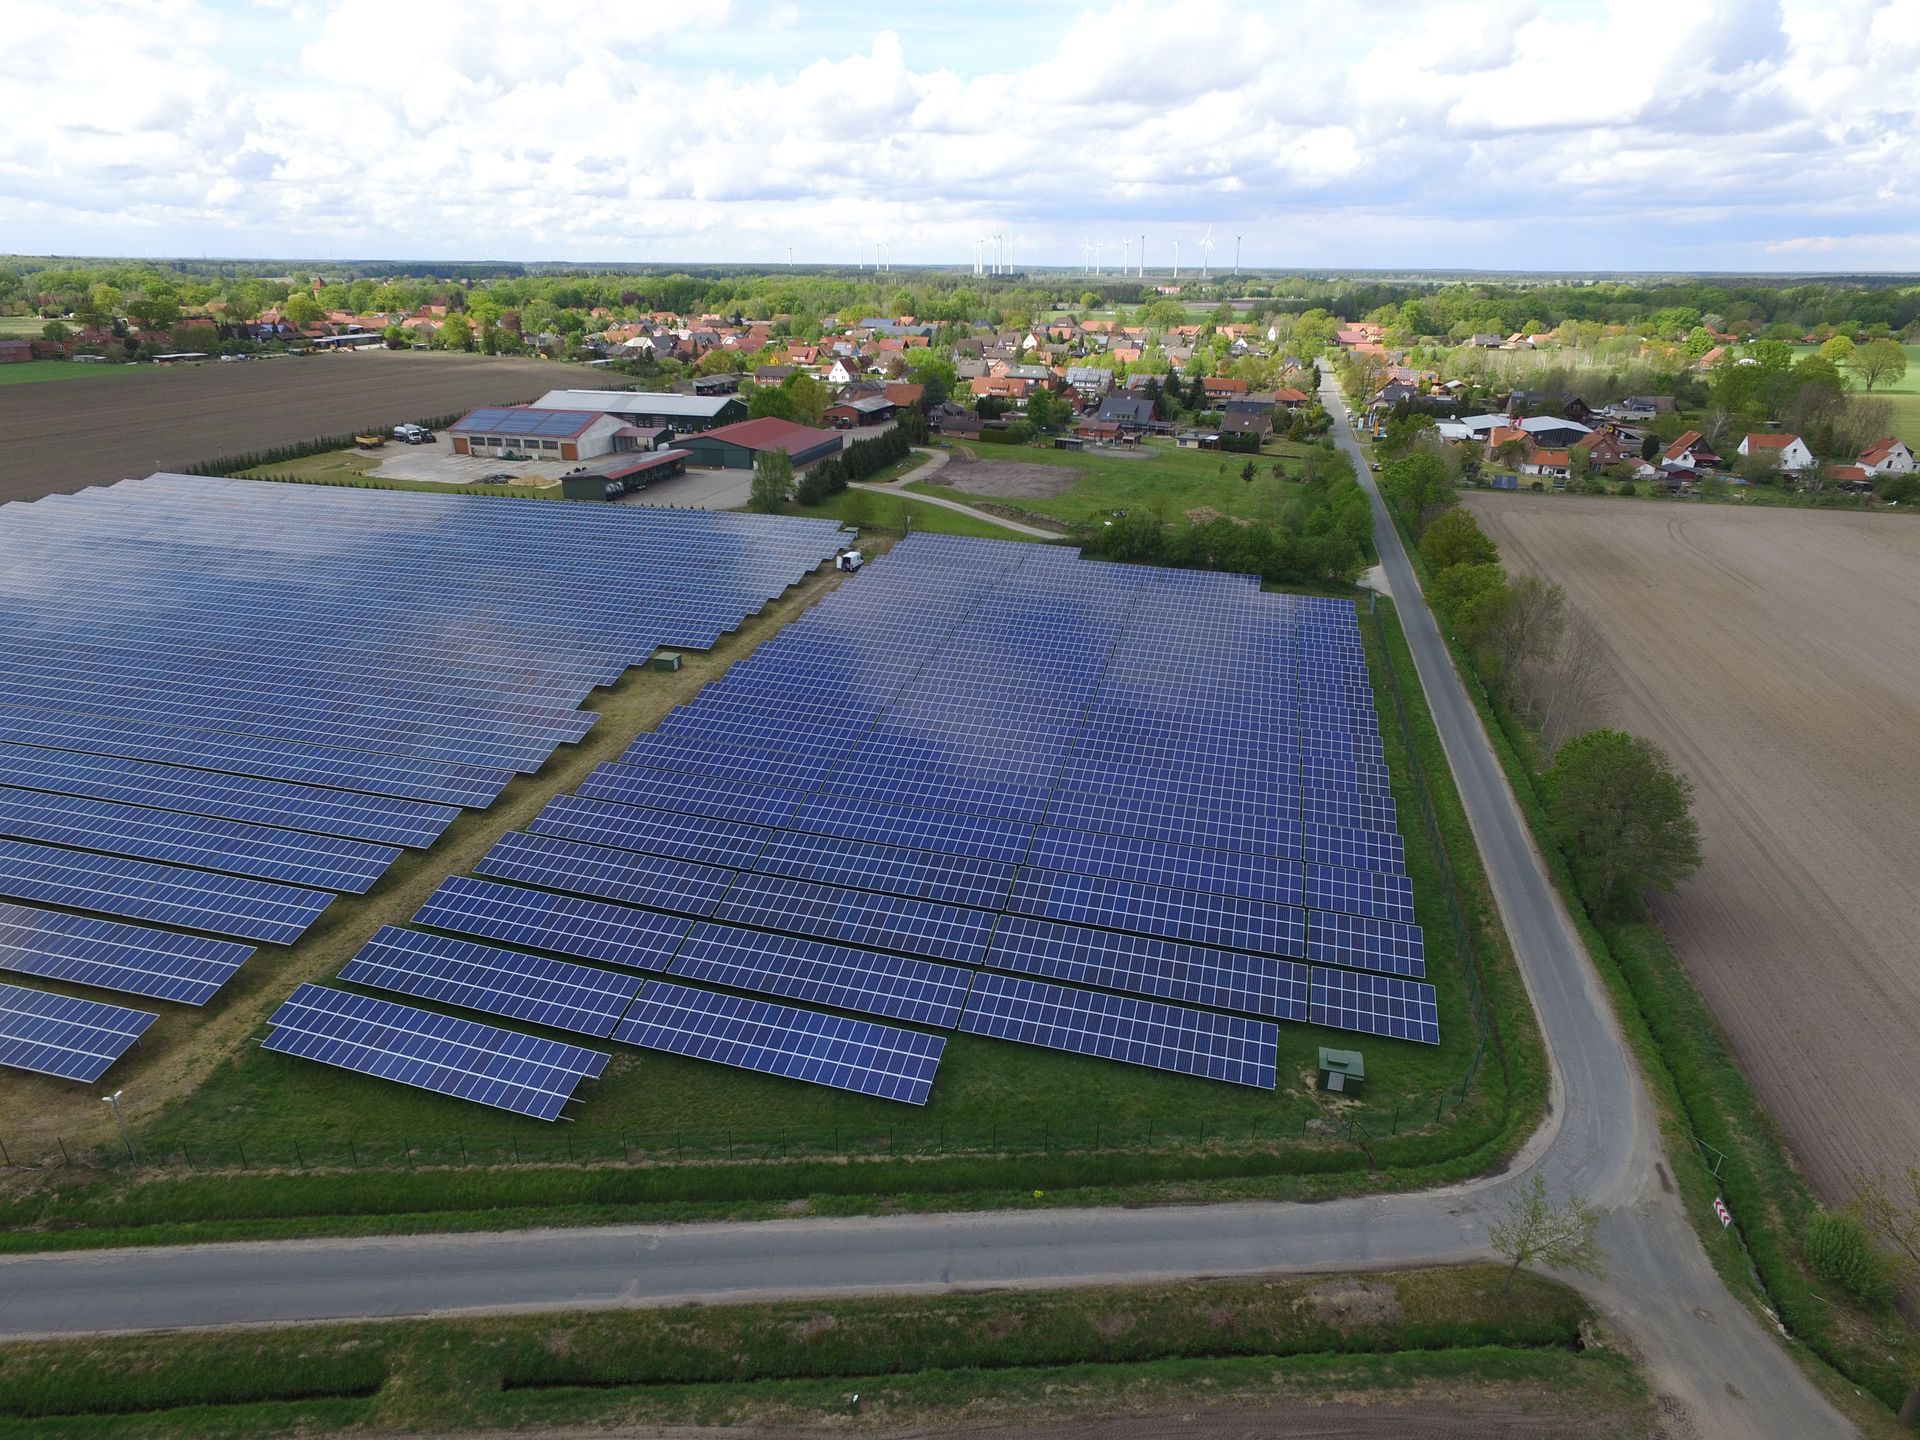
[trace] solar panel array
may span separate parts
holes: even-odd
[[[1353,606],[1334,600],[1264,593],[1250,578],[1081,562],[1073,551],[921,535],[906,541],[765,644],[477,864],[479,876],[450,878],[404,930],[384,931],[341,976],[496,1014],[528,1014],[535,997],[572,1029],[601,1035],[610,995],[631,994],[611,1040],[911,1103],[925,1101],[948,1029],[1264,1089],[1276,1085],[1278,1022],[1309,1022],[1363,1034],[1438,1044],[1437,1017]],[[596,965],[635,971],[624,991],[577,973]]]
[[[704,649],[831,556],[844,536],[834,522],[280,485],[163,475],[0,508],[0,900],[0,969],[194,1004],[204,1003],[251,951],[235,941],[292,944],[338,894],[368,891],[406,849],[429,847],[464,808],[481,808],[595,723],[581,701],[662,647]]]

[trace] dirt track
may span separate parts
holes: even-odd
[[[592,372],[552,362],[466,355],[365,351],[189,367],[110,378],[89,377],[0,387],[0,441],[7,457],[0,465],[0,501],[36,498],[319,436],[444,414],[487,403],[523,402],[560,386],[593,387]]]
[[[1822,1195],[1844,1198],[1849,1174],[1920,1162],[1920,774],[1910,762],[1920,723],[1920,524],[1903,517],[1544,497],[1473,495],[1469,503],[1513,569],[1550,576],[1601,629],[1621,680],[1615,723],[1659,741],[1695,783],[1706,858],[1701,872],[1657,913]]]
[[[949,485],[966,493],[1011,498],[1050,498],[1072,487],[1081,477],[1080,472],[1070,467],[1016,461],[980,459],[965,449],[956,449],[944,469],[926,477],[929,484]]]

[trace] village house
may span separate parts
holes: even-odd
[[[1798,435],[1750,433],[1742,437],[1736,452],[1743,457],[1770,456],[1775,459],[1780,470],[1791,473],[1798,473],[1812,467],[1815,461],[1812,452]]]
[[[1914,454],[1905,443],[1893,437],[1882,437],[1860,454],[1856,463],[1868,475],[1896,475],[1913,473],[1916,467]]]

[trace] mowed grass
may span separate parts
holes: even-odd
[[[1033,539],[980,517],[964,514],[936,505],[916,502],[910,493],[860,491],[848,489],[815,506],[790,505],[785,513],[818,518],[833,518],[879,532],[896,535],[913,531],[1016,541]]]
[[[1099,523],[1115,510],[1144,508],[1162,512],[1168,521],[1180,521],[1191,510],[1207,508],[1228,516],[1277,522],[1300,492],[1300,446],[1285,442],[1270,444],[1265,453],[1254,455],[1179,449],[1169,442],[1144,445],[1140,454],[1115,456],[1084,452],[987,445],[964,447],[984,463],[1056,466],[1081,472],[1081,478],[1067,490],[1046,498],[1008,497],[966,493],[967,465],[952,461],[939,477],[952,483],[913,482],[907,491],[939,495],[973,504],[995,504],[1073,524]],[[1240,478],[1249,460],[1257,471],[1251,483]],[[1276,462],[1282,467],[1282,479],[1273,474]]]
[[[1891,403],[1894,413],[1895,435],[1913,445],[1920,445],[1920,344],[1904,344],[1902,348],[1908,359],[1908,369],[1901,379],[1892,383],[1880,382],[1870,393],[1856,383],[1853,393],[1856,397],[1870,399],[1885,399]],[[1794,348],[1795,359],[1816,352],[1817,347],[1799,346]]]

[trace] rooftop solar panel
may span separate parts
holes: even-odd
[[[347,992],[304,983],[269,1017],[270,1033],[262,1048],[544,1120],[556,1120],[582,1080],[600,1076],[609,1058],[606,1054]]]
[[[640,988],[638,977],[475,942],[385,926],[340,971],[339,980],[606,1039]]]
[[[0,901],[0,969],[195,1006],[208,1002],[254,952],[252,946]]]
[[[615,1039],[632,1045],[916,1105],[924,1105],[946,1043],[945,1037],[652,980],[616,1031]]]
[[[152,1013],[0,983],[0,1066],[89,1083],[98,1080],[139,1038],[158,1017]]]
[[[1277,1029],[1270,1023],[1037,981],[985,971],[976,979],[959,1027],[965,1032],[1258,1088],[1273,1089],[1277,1081]]]

